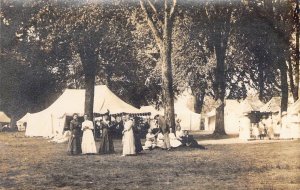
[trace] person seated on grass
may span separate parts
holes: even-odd
[[[48,141],[49,142],[61,143],[68,142],[71,135],[71,131],[69,130],[66,131],[62,134],[64,135],[59,134],[58,130],[57,132],[56,130],[56,134],[52,140]]]
[[[59,139],[61,139],[63,135],[61,134],[57,131],[55,131],[55,135],[53,136],[51,140],[47,141],[50,142],[55,142]]]
[[[184,131],[184,136],[182,138],[182,144],[185,146],[193,148],[206,149],[204,146],[198,144],[198,143],[194,138],[192,135],[189,135],[189,131],[187,130]]]
[[[157,136],[157,142],[156,146],[162,148],[162,149],[166,149],[166,146],[164,142],[164,136],[160,131]]]
[[[176,137],[179,138],[179,141],[183,135],[184,137],[184,133],[182,129],[181,130],[181,126],[176,126],[176,130],[175,134],[176,132]]]
[[[177,138],[173,132],[173,130],[174,129],[170,128],[170,132],[169,135],[171,147],[175,148],[178,147],[182,145],[181,141]],[[180,136],[179,138],[181,139]]]
[[[71,132],[72,131],[68,130],[64,132],[62,138],[61,138],[57,140],[56,139],[56,143],[63,143],[68,142],[71,136]]]
[[[155,148],[156,146],[156,135],[158,134],[153,134],[152,129],[148,129],[148,133],[146,134],[146,138],[145,145],[143,147],[144,150],[151,150]]]

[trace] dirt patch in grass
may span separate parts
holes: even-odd
[[[66,155],[66,144],[52,144],[41,138],[26,138],[23,133],[0,133],[0,189],[82,189],[86,188],[93,189],[300,189],[300,141],[293,141],[257,144],[207,145],[207,150],[187,148],[175,150],[169,152],[160,150],[147,151],[140,155],[128,157],[121,157],[121,140],[115,140],[116,154],[107,155],[71,156]]]

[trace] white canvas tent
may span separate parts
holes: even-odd
[[[0,123],[6,124],[11,122],[11,120],[4,112],[0,111]]]
[[[85,89],[66,89],[62,95],[50,106],[46,109],[40,112],[28,115],[26,132],[25,135],[33,137],[34,136],[51,137],[58,132],[58,133],[62,134],[65,123],[65,117],[74,113],[78,113],[79,115],[83,115],[84,113],[85,93]],[[94,99],[94,113],[98,113],[103,114],[110,110],[110,114],[127,113],[138,114],[143,112],[138,109],[125,102],[118,97],[104,85],[95,86]]]
[[[201,114],[198,114],[192,111],[188,108],[187,109],[186,105],[180,103],[176,103],[175,105],[174,103],[175,114],[176,112],[177,116],[181,121],[180,123],[182,131],[183,130],[190,130],[194,131],[196,130],[200,130],[201,120]]]
[[[243,101],[240,104],[240,111],[244,113],[248,113],[252,111],[259,111],[264,105],[263,101],[262,103],[258,98],[252,97],[254,98],[247,98]]]
[[[22,118],[17,121],[18,130],[20,131],[24,131],[25,130],[24,123],[26,122],[27,123],[30,116],[30,113],[26,113]]]
[[[273,97],[272,99],[263,106],[260,108],[260,112],[271,112],[273,113],[280,112],[281,108],[281,97]]]
[[[178,104],[175,103],[174,105],[175,113],[177,116],[181,121],[180,123],[183,130],[200,130],[201,114],[198,114],[189,110],[186,106]],[[143,106],[139,109],[143,112],[150,112],[152,117],[152,119],[155,115],[159,114],[160,115],[164,115],[164,109],[156,110],[153,105],[152,107],[151,105],[149,106]]]
[[[239,133],[240,117],[242,117],[242,113],[240,109],[240,102],[237,100],[232,100],[229,99],[225,100],[224,116],[225,132],[228,134],[237,134]],[[211,132],[215,130],[216,116],[216,109],[213,109],[213,110],[207,113],[205,119],[205,130],[210,131],[212,131]]]
[[[299,98],[296,102],[289,107],[288,108],[288,113],[291,114],[300,114],[300,100]]]
[[[255,111],[259,111],[262,106],[263,108],[264,104],[257,98],[259,97],[251,97],[253,98],[247,97],[245,100],[240,103],[240,112],[243,114],[240,114],[239,123],[239,138],[245,140],[251,139],[250,138],[251,121],[250,118],[247,116],[250,112]]]
[[[155,109],[155,107],[151,105],[147,106],[142,106],[140,109],[141,112],[150,113],[151,113],[152,119],[155,115],[159,114],[160,115],[164,115],[164,110],[162,109],[159,110]]]
[[[300,99],[298,99],[295,103],[288,107],[287,116],[286,114],[286,119],[283,119],[283,122],[282,127],[286,129],[282,131],[285,132],[285,134],[280,134],[281,136],[281,138],[300,138]]]

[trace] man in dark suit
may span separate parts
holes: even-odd
[[[171,148],[169,136],[170,128],[167,124],[164,116],[158,115],[157,115],[153,118],[157,120],[158,124],[160,130],[164,136],[164,142],[165,146],[167,149],[168,150],[172,149]]]

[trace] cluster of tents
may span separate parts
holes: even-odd
[[[25,135],[29,137],[34,137],[38,136],[43,137],[52,137],[57,134],[62,134],[66,124],[66,117],[71,116],[75,113],[82,115],[84,114],[85,93],[85,89],[66,89],[62,95],[51,105],[46,109],[37,113],[28,113],[16,123],[19,125],[27,124]],[[123,101],[117,96],[105,85],[96,85],[94,93],[94,113],[99,114],[104,114],[109,110],[112,115],[127,113],[140,116],[142,117],[159,114],[163,115],[163,110],[158,111],[152,106],[144,106],[139,109]],[[185,105],[185,102],[181,100],[175,104],[175,108],[177,115],[181,120],[181,124],[184,129],[191,130],[200,130],[200,125],[201,115],[193,112]]]
[[[247,98],[243,101],[233,100],[225,100],[224,116],[225,132],[228,134],[237,134],[241,135],[241,128],[245,127],[248,128],[250,127],[244,125],[249,125],[252,123],[250,115],[253,113],[263,115],[268,115],[274,118],[282,115],[287,118],[282,120],[281,127],[288,126],[292,126],[294,135],[290,138],[300,138],[300,100],[296,101],[296,102],[289,105],[288,108],[287,113],[281,113],[281,97],[273,97],[270,101],[265,104],[257,98]],[[216,117],[216,109],[214,109],[207,113],[205,117],[205,130],[210,131],[214,131],[215,127]]]
[[[66,89],[62,95],[50,106],[46,109],[37,113],[28,113],[16,123],[19,125],[27,124],[25,135],[31,137],[37,136],[46,137],[51,137],[58,133],[62,134],[67,122],[66,118],[71,116],[75,113],[82,115],[84,114],[85,93],[85,89]],[[235,100],[226,100],[225,103],[224,113],[225,131],[228,134],[239,134],[244,124],[250,123],[249,118],[249,114],[254,112],[267,113],[270,115],[274,115],[283,114],[279,112],[281,107],[280,97],[275,97],[265,104],[255,97],[256,98],[247,98],[243,101]],[[103,114],[109,110],[112,115],[127,113],[144,117],[156,116],[157,114],[164,115],[164,109],[157,110],[153,105],[143,106],[139,109],[125,102],[117,96],[105,85],[95,86],[94,99],[94,113]],[[194,112],[191,98],[194,98],[188,93],[183,93],[182,95],[178,96],[174,104],[176,119],[182,120],[180,122],[182,130],[200,130],[201,121],[204,120],[204,131],[213,132],[215,128],[216,116],[216,109],[202,115]],[[300,129],[300,99],[298,101],[288,107],[287,118],[285,125],[292,125]],[[299,137],[300,139],[300,134],[295,135]]]
[[[66,124],[66,117],[71,116],[76,113],[80,116],[84,116],[85,93],[85,89],[66,89],[62,95],[51,105],[46,109],[40,112],[36,113],[28,113],[22,118],[17,122],[20,124],[25,122],[27,123],[25,135],[31,137],[37,136],[46,137],[51,137],[58,133],[62,134]],[[111,115],[124,113],[137,114],[144,114],[140,110],[129,104],[128,104],[115,95],[107,86],[103,85],[95,86],[94,97],[94,108],[93,112],[99,114],[104,114],[109,110]]]

